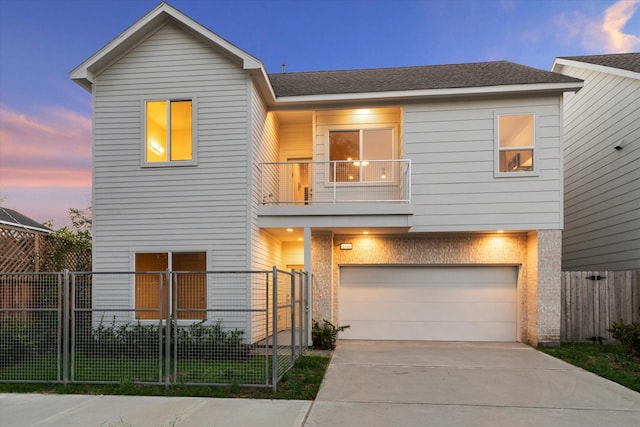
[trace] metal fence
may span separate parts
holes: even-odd
[[[310,345],[308,300],[310,284],[308,274],[303,272],[286,272],[275,269],[267,271],[233,272],[144,272],[102,273],[96,272],[0,273],[0,382],[121,383],[172,385],[232,385],[276,388],[278,382],[306,347]]]

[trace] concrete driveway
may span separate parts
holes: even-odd
[[[305,426],[578,426],[640,426],[640,394],[539,352],[532,348],[521,344],[341,341],[334,355],[316,401],[312,405]]]

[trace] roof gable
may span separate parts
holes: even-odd
[[[563,65],[567,65],[593,69],[597,71],[610,73],[633,78],[640,79],[640,51],[633,53],[609,54],[598,55],[558,57],[554,62],[552,70],[559,70]]]
[[[144,39],[149,35],[168,22],[176,23],[196,37],[220,49],[232,57],[238,60],[245,70],[258,70],[258,77],[262,76],[266,81],[266,72],[261,61],[219,36],[166,3],[162,2],[156,7],[70,72],[70,78],[90,92],[94,79],[94,75]]]

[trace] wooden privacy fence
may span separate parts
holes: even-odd
[[[561,342],[583,342],[588,340],[603,341],[607,342],[614,340],[608,330],[613,322],[622,320],[626,323],[640,322],[640,271],[566,271],[562,273],[561,312]]]
[[[80,245],[65,239],[53,237],[40,232],[0,224],[0,272],[36,272],[59,271],[65,269],[73,271],[91,271],[91,248]]]

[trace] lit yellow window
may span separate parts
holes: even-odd
[[[532,172],[534,168],[534,118],[533,114],[525,114],[521,115],[507,115],[499,116],[498,120],[499,144],[499,173],[522,172]]]
[[[146,106],[146,162],[188,161],[193,159],[192,126],[192,101],[188,100],[172,101],[162,100],[158,101],[147,101]]]
[[[136,318],[142,320],[156,320],[160,318],[164,319],[168,309],[172,312],[176,319],[206,319],[206,264],[206,256],[205,252],[181,253],[164,253],[136,253],[135,258],[135,269],[136,273],[135,292]],[[171,294],[170,308],[167,307],[166,276],[163,272],[170,267],[175,273],[172,282],[173,288]]]

